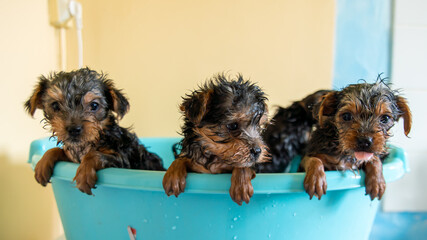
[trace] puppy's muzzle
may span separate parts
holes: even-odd
[[[82,126],[78,125],[73,125],[75,126],[71,126],[67,127],[67,131],[70,137],[74,138],[78,138],[81,134],[83,129]]]
[[[362,151],[366,151],[370,149],[372,145],[373,141],[372,137],[361,137],[357,139],[357,149]]]
[[[254,161],[256,161],[259,157],[262,151],[262,149],[261,148],[257,146],[257,147],[252,148],[250,151],[251,156]]]

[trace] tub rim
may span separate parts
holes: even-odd
[[[162,181],[165,171],[156,171],[112,168],[108,168],[97,171],[98,180],[96,186],[114,188],[163,192]],[[305,192],[303,185],[305,173],[260,173],[251,181],[254,189],[254,194],[271,194],[286,193]],[[212,174],[188,173],[185,193],[212,194],[229,194],[231,174]],[[350,189],[364,187],[364,171],[354,172],[348,170],[343,172],[335,171],[326,171],[326,175],[328,186],[327,191],[332,191]],[[383,166],[383,172],[386,182],[392,182],[402,177],[405,173],[409,171],[406,160],[406,154],[403,149],[389,144],[390,154],[385,160]],[[56,139],[44,138],[35,140],[31,143],[29,161],[33,169],[44,153],[48,149],[56,146]],[[70,186],[76,186],[72,182],[79,164],[68,162],[58,162],[55,166],[52,181],[62,180],[70,182]],[[151,141],[177,140],[180,138],[172,137],[151,137],[140,139],[145,145]],[[96,194],[97,189],[93,189],[94,193]]]

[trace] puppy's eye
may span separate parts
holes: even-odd
[[[227,124],[227,126],[226,127],[230,130],[232,131],[238,129],[238,123],[236,122],[232,122],[234,123]]]
[[[391,117],[388,115],[382,115],[380,119],[380,122],[384,124],[386,124],[390,121]]]
[[[95,111],[98,110],[99,106],[100,105],[96,102],[91,102],[90,105],[90,109],[91,111]]]
[[[55,102],[51,103],[51,105],[52,109],[56,112],[60,111],[60,107],[58,102]]]
[[[343,113],[341,116],[344,121],[351,121],[353,118],[352,114],[348,112],[347,113]]]

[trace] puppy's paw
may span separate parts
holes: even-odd
[[[248,168],[234,168],[232,173],[231,182],[231,186],[229,190],[230,195],[233,201],[240,205],[244,202],[248,204],[254,192],[253,187],[251,183],[251,179],[255,178],[255,173],[252,169]]]
[[[43,186],[46,186],[48,182],[49,182],[53,172],[53,168],[54,166],[48,158],[47,160],[45,156],[43,156],[39,162],[37,164],[34,170],[35,172],[35,178],[37,182]]]
[[[187,172],[185,168],[178,168],[174,167],[171,165],[164,175],[163,182],[162,182],[165,192],[168,196],[175,195],[175,197],[179,197],[177,196],[184,191],[186,184],[186,180]]]
[[[383,176],[382,174],[378,176],[374,175],[367,175],[365,179],[365,185],[366,195],[370,195],[371,200],[374,200],[377,196],[378,200],[381,200],[386,188],[386,184]]]
[[[250,199],[253,195],[254,191],[250,180],[244,183],[238,184],[232,181],[231,186],[229,192],[232,199],[235,202],[239,205],[242,205],[243,201],[247,204],[249,203]]]
[[[80,191],[89,195],[93,195],[91,189],[94,188],[97,180],[97,177],[95,168],[84,166],[86,165],[82,164],[78,167],[76,174],[76,175],[72,181],[76,181],[76,186]]]
[[[318,167],[318,168],[309,169],[306,174],[304,181],[304,187],[306,191],[309,195],[311,200],[313,196],[317,196],[319,200],[320,200],[323,195],[326,194],[327,186],[326,176],[324,171],[323,168]]]

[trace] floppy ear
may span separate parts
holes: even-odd
[[[37,85],[36,85],[32,95],[30,97],[25,103],[24,106],[26,111],[32,116],[33,116],[37,108],[39,109],[43,109],[43,107],[42,98],[49,84],[49,80],[45,77],[41,76]]]
[[[106,88],[107,96],[107,101],[110,109],[114,111],[117,115],[119,119],[123,118],[123,117],[128,111],[130,107],[130,105],[127,99],[120,90],[116,89],[113,84],[112,80],[105,80],[104,83]]]
[[[332,116],[336,113],[338,104],[338,92],[334,91],[329,93],[324,96],[322,101],[321,101],[317,115],[318,121],[319,121],[319,125],[322,126],[323,122],[323,117],[326,116]]]
[[[184,102],[180,105],[180,109],[190,121],[196,125],[199,125],[201,121],[208,111],[207,107],[210,101],[212,91],[209,91],[205,92],[201,92],[195,93],[192,95],[188,96],[188,98],[184,98]]]
[[[396,103],[401,113],[398,117],[399,118],[402,116],[404,120],[404,132],[407,137],[411,129],[412,123],[412,115],[406,100],[405,98],[398,96],[397,95],[396,102]]]

